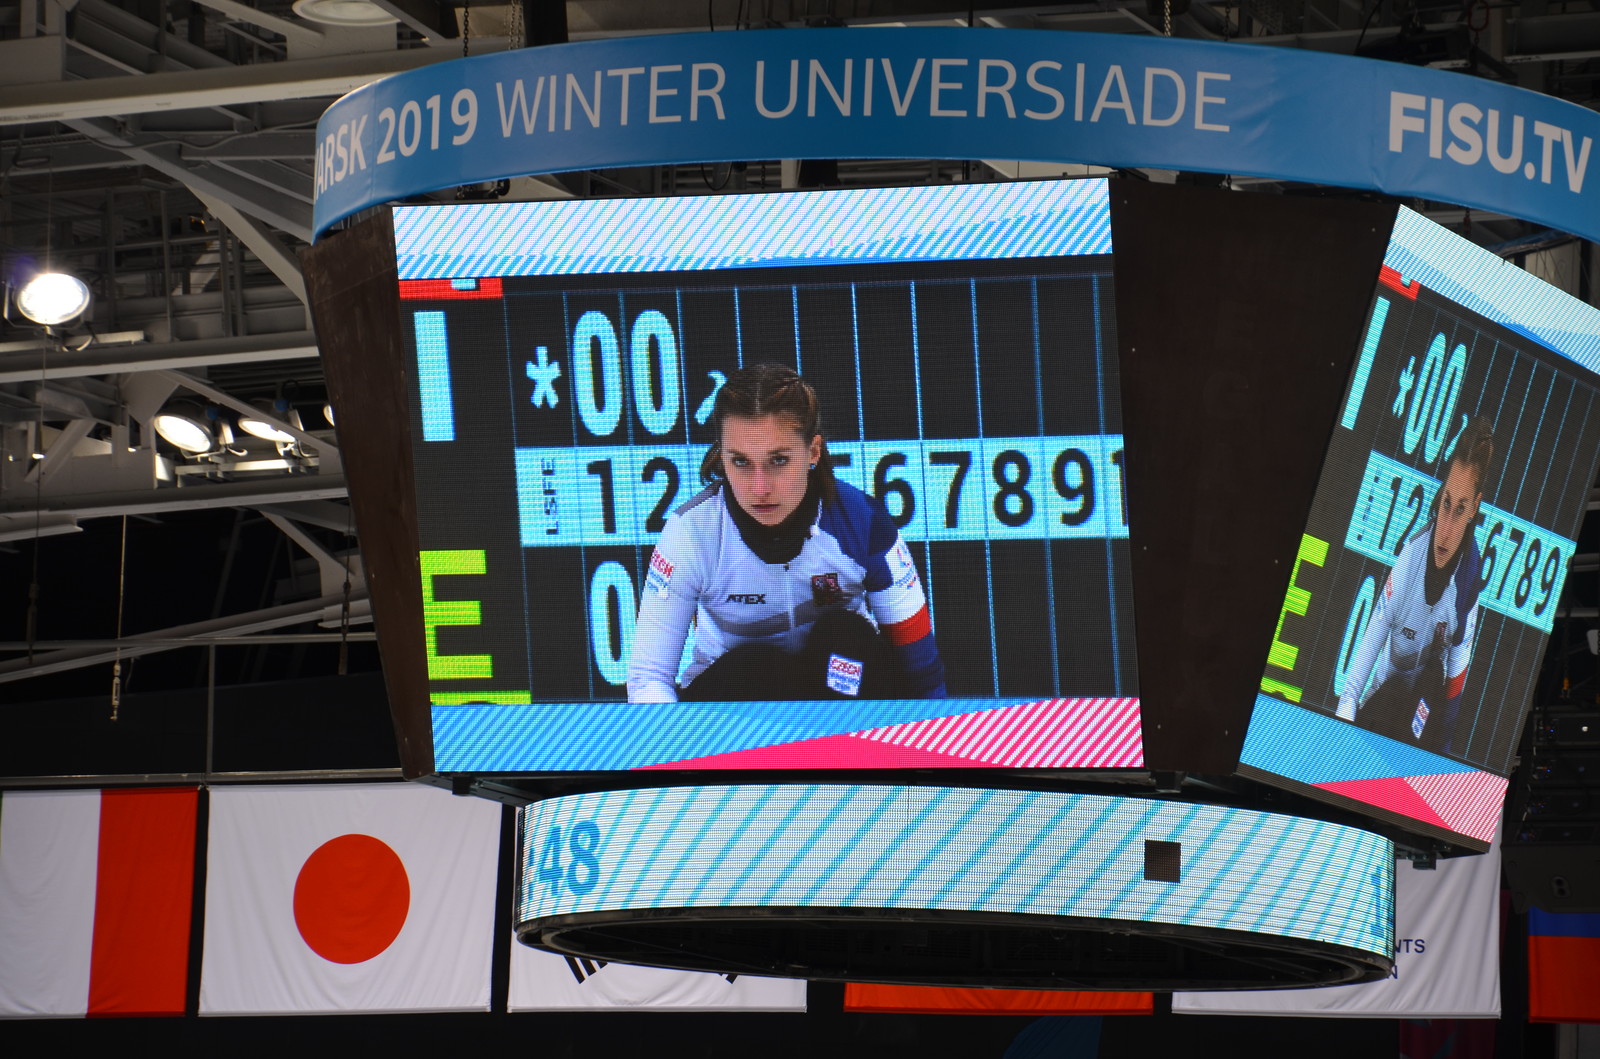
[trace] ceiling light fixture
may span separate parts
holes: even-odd
[[[277,423],[281,422],[298,430],[303,430],[298,412],[280,399],[274,405],[270,412],[272,420],[256,416],[242,415],[238,418],[238,425],[240,429],[260,439],[283,445],[291,445],[297,442],[297,437],[281,428]]]
[[[154,417],[152,424],[160,436],[186,453],[196,454],[210,451],[215,445],[214,437],[209,427],[196,418],[176,412],[162,412]]]
[[[86,284],[75,276],[65,273],[45,272],[36,275],[19,288],[16,295],[16,305],[19,312],[30,321],[47,327],[51,327],[69,323],[84,315],[90,307],[91,295]]]
[[[311,22],[327,25],[352,27],[385,25],[396,23],[398,19],[381,8],[365,0],[295,0],[292,9],[297,16]]]

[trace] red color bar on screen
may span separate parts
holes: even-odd
[[[1152,1014],[1153,994],[1133,992],[1088,992],[1006,989],[988,989],[848,983],[845,988],[844,1010],[867,1013],[976,1014],[1016,1015],[1020,1014],[1063,1015]]]
[[[183,1015],[186,1002],[191,923],[198,791],[193,789],[103,791],[101,797],[98,869],[88,1003],[88,1016]]]
[[[1420,288],[1416,282],[1407,283],[1399,272],[1384,264],[1380,269],[1379,282],[1405,297],[1411,300],[1416,300]]]
[[[499,299],[503,297],[503,285],[500,277],[459,280],[444,279],[440,280],[399,280],[400,299],[405,300],[464,300]],[[471,288],[457,287],[457,283],[473,283]]]

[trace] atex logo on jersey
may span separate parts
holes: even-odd
[[[732,593],[727,596],[726,603],[751,604],[766,604],[766,593]]]
[[[1520,172],[1524,179],[1548,185],[1563,183],[1574,194],[1582,194],[1593,141],[1588,135],[1578,139],[1570,129],[1536,119],[1529,122],[1524,115],[1481,108],[1469,102],[1390,91],[1388,151],[1403,154],[1425,151],[1431,159],[1447,159],[1462,166],[1488,165],[1501,174],[1511,175]]]

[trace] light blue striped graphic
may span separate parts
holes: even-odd
[[[1477,602],[1484,607],[1549,634],[1569,562],[1576,548],[1575,542],[1486,503],[1480,505],[1481,519],[1473,533],[1482,559],[1483,588]],[[1402,542],[1428,525],[1439,481],[1431,476],[1373,451],[1369,457],[1344,543],[1347,548],[1392,567]]]
[[[1392,958],[1393,845],[1372,833],[1322,821],[1208,805],[1057,792],[837,785],[740,785],[595,792],[539,801],[519,811],[524,859],[519,875],[516,915],[519,926],[551,917],[589,912],[681,908],[903,909],[1006,913],[1212,928],[1342,946]],[[1144,840],[1181,844],[1181,882],[1158,882],[1144,879]],[[598,835],[591,848],[572,849],[572,836]]]
[[[1073,181],[951,185],[747,196],[570,200],[404,207],[395,210],[398,269],[401,280],[481,276],[527,276],[888,262],[1089,255],[1112,251],[1105,180]]]
[[[904,488],[890,485],[887,503],[892,515],[903,516],[905,489],[912,498],[913,516],[900,531],[907,541],[1127,539],[1121,435],[1040,436],[829,443],[838,478],[874,494],[880,469],[885,483],[904,482]],[[570,448],[519,448],[514,451],[521,542],[524,547],[620,544],[652,545],[660,534],[646,529],[651,516],[662,517],[700,491],[698,472],[704,446],[643,445]],[[675,491],[659,467],[646,474],[646,466],[657,457],[669,459],[677,470]]]
[[[1240,760],[1241,764],[1271,772],[1308,785],[1400,776],[1423,776],[1477,772],[1473,766],[1414,747],[1320,713],[1262,694],[1257,697]]]
[[[1554,350],[1590,372],[1600,372],[1600,309],[1574,298],[1543,280],[1402,206],[1399,212],[1384,261],[1408,282],[1415,282],[1471,311]]]
[[[413,313],[417,354],[418,377],[424,442],[454,441],[453,405],[448,344],[444,311],[422,311]]]

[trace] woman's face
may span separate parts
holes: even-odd
[[[820,434],[808,440],[798,431],[792,419],[777,414],[757,417],[729,416],[723,420],[721,434],[721,458],[723,474],[739,505],[759,523],[769,526],[777,525],[795,511],[807,491],[809,467],[820,459],[822,446]]]
[[[1466,534],[1477,519],[1482,494],[1477,491],[1477,475],[1471,467],[1460,463],[1452,463],[1438,495],[1435,526],[1431,556],[1435,568],[1444,569],[1454,561]]]

